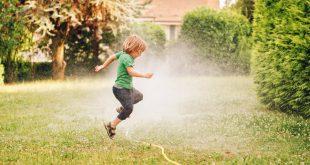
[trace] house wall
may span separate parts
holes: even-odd
[[[153,0],[146,10],[143,13],[141,17],[137,19],[137,21],[142,22],[151,22],[157,24],[161,26],[165,32],[167,41],[168,40],[176,40],[178,37],[180,33],[182,21],[182,17],[188,12],[200,6],[207,6],[214,9],[219,9],[219,0]]]
[[[181,25],[169,24],[161,24],[156,22],[152,22],[159,25],[160,25],[165,32],[166,35],[166,39],[169,40],[174,40],[178,39],[180,33],[181,27]],[[174,35],[172,34],[173,32],[174,30]]]

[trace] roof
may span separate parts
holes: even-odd
[[[152,0],[152,2],[146,6],[146,9],[142,12],[142,16],[140,19],[147,21],[161,22],[163,23],[167,22],[174,23],[179,23],[182,21],[182,17],[189,11],[201,6],[206,6],[215,9],[219,9],[219,0]]]

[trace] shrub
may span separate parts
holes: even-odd
[[[52,64],[49,62],[38,62],[31,64],[31,62],[19,61],[15,61],[11,63],[10,62],[11,68],[12,70],[10,71],[14,74],[10,75],[14,77],[10,78],[14,81],[12,82],[27,81],[42,79],[46,79],[51,78],[52,74]],[[4,66],[4,82],[7,82],[8,72],[8,68],[5,63]],[[1,68],[0,71],[1,73]]]
[[[16,13],[21,13],[22,7],[18,5],[19,1],[17,0],[6,0],[4,1],[0,1],[0,58],[4,66],[5,77],[4,82],[13,82],[16,77],[17,73],[15,72],[18,68],[13,68],[16,66],[14,61],[20,58],[20,52],[25,51],[31,48],[33,43],[32,40],[32,33],[27,29],[25,25],[25,21],[21,15]]]
[[[144,22],[146,23],[134,23],[131,27],[131,32],[134,34],[140,35],[148,44],[148,45],[151,49],[158,50],[163,50],[165,46],[166,40],[165,32],[164,31],[161,27],[160,25],[152,24],[154,23],[150,23]]]
[[[258,86],[257,91],[262,102],[272,109],[282,110],[280,111],[297,113],[307,118],[310,118],[310,76],[309,35],[309,2],[302,0],[258,0],[255,5],[254,20],[254,35],[255,49],[253,59],[255,82]]]
[[[1,63],[1,59],[0,62],[0,85],[4,83],[4,68],[2,64]]]
[[[251,44],[250,38],[251,32],[251,28],[250,24],[247,19],[243,16],[227,11],[216,11],[202,7],[204,8],[199,8],[186,14],[184,18],[181,30],[181,38],[194,44],[197,48],[199,54],[205,57],[209,60],[215,63],[223,69],[227,71],[239,73],[249,73],[250,67],[250,48]]]
[[[31,78],[36,80],[39,79],[48,79],[52,77],[52,63],[50,62],[40,62],[39,63],[35,63],[34,62],[32,71],[33,77]]]
[[[10,83],[14,82],[23,81],[31,79],[31,68],[30,63],[28,63],[21,61],[9,61],[11,62],[4,63],[4,82],[6,83]]]
[[[157,25],[153,23],[145,22],[143,23],[134,23],[130,25],[129,29],[124,31],[118,35],[117,35],[115,40],[118,41],[116,45],[118,49],[120,49],[123,41],[124,41],[127,36],[134,34],[138,35],[146,41],[148,45],[148,52],[152,54],[160,54],[157,52],[162,52],[165,47],[166,42],[166,38],[164,30],[162,29],[160,25]]]

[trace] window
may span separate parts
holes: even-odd
[[[174,40],[176,35],[176,26],[174,25],[170,25],[170,40]]]

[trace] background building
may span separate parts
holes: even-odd
[[[161,25],[165,31],[167,39],[168,40],[172,40],[177,39],[178,35],[179,34],[182,22],[182,17],[188,12],[198,7],[205,6],[215,9],[219,9],[220,8],[220,4],[219,0],[153,0],[150,4],[146,6],[146,9],[142,12],[142,16],[138,19],[138,21],[145,22],[152,22],[156,24]]]

